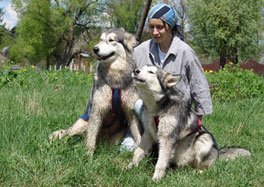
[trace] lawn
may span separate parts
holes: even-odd
[[[264,186],[264,164],[263,160],[264,150],[264,97],[241,98],[237,100],[226,101],[214,99],[213,104],[214,113],[204,117],[203,123],[214,135],[220,147],[229,146],[237,146],[249,149],[253,154],[250,158],[239,158],[232,162],[218,161],[209,169],[202,173],[189,167],[179,168],[170,168],[165,178],[156,183],[151,180],[156,160],[150,156],[140,164],[139,168],[125,169],[132,158],[133,153],[127,152],[119,152],[119,146],[111,147],[100,145],[97,149],[93,158],[87,157],[85,153],[85,140],[83,136],[67,137],[60,141],[56,141],[51,144],[48,139],[49,133],[60,128],[66,128],[74,122],[86,109],[92,83],[91,75],[80,72],[73,73],[68,71],[57,72],[53,71],[42,73],[27,69],[17,73],[17,78],[4,82],[0,90],[0,186],[211,186]]]

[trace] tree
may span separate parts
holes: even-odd
[[[0,49],[2,49],[4,47],[10,46],[13,42],[12,32],[11,32],[6,28],[4,27],[6,26],[4,22],[3,24],[3,18],[2,18],[5,12],[2,7],[1,9],[0,7]]]
[[[110,20],[112,23],[114,27],[122,27],[127,31],[131,33],[136,33],[137,27],[138,27],[141,16],[144,9],[144,4],[145,0],[122,0],[124,1],[117,0],[107,1],[109,9],[108,13],[110,14]]]
[[[5,12],[4,12],[3,8],[0,8],[0,25],[1,23],[0,28],[0,45],[2,42],[2,38],[4,35],[4,25],[2,25],[3,20],[2,16],[3,16]]]
[[[89,31],[96,26],[95,18],[99,11],[98,9],[99,5],[98,0],[85,0],[87,1],[73,0],[69,1],[63,0],[12,0],[13,4],[18,14],[19,20],[17,26],[18,37],[16,46],[13,47],[13,57],[18,57],[14,54],[25,54],[25,56],[37,62],[45,57],[47,62],[48,67],[51,56],[55,58],[58,66],[68,64],[73,57],[78,52],[74,51],[76,40],[84,33],[88,33],[89,36]],[[80,53],[84,51],[77,51]]]
[[[13,45],[10,52],[11,54],[11,59],[16,62],[20,62],[25,57],[32,61],[36,63],[44,58],[46,58],[48,62],[55,49],[55,45],[53,42],[57,40],[55,30],[51,25],[49,21],[51,16],[50,3],[47,1],[36,1],[35,3],[32,1],[14,1],[14,4],[20,18],[17,24],[17,28],[16,30],[18,34],[15,45]]]
[[[0,8],[0,23],[4,22],[3,21],[3,19],[2,16],[3,16],[5,12],[4,12],[3,8]]]
[[[260,48],[258,43],[261,38],[261,22],[260,11],[263,7],[263,0],[220,0],[189,0],[188,2],[190,7],[187,15],[190,17],[190,27],[193,38],[192,44],[203,53],[211,56],[218,55],[220,58],[220,65],[223,67],[228,59],[238,64],[239,60],[244,60],[258,55]]]

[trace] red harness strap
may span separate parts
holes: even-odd
[[[202,124],[201,120],[198,118],[198,126],[200,127]]]
[[[197,132],[201,129],[202,123],[200,119],[198,117],[198,125],[196,129],[188,135],[187,136],[193,135],[193,134]]]

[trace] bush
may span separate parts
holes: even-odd
[[[205,72],[209,83],[211,94],[213,98],[221,101],[225,101],[238,100],[248,98],[264,98],[264,78],[256,74],[251,70],[246,70],[242,69],[237,65],[230,63],[223,68],[218,71],[220,72],[212,72],[214,71]]]
[[[209,84],[212,97],[219,101],[223,101],[240,100],[248,98],[264,98],[264,78],[254,73],[250,70],[244,70],[240,68],[236,65],[231,64],[227,64],[226,67],[218,72],[208,71],[210,72],[205,71]],[[78,71],[72,72],[68,69],[44,71],[37,70],[34,66],[26,66],[14,71],[9,69],[14,65],[10,64],[9,66],[3,64],[0,69],[0,88],[4,86],[11,86],[11,87],[19,85],[28,88],[35,87],[42,84],[54,86],[63,85],[75,85],[87,87],[93,85],[93,75],[89,73],[88,74],[82,71]]]
[[[12,64],[8,65],[2,65],[2,66],[0,70],[0,88],[5,86],[16,86],[18,85],[29,88],[31,87],[35,87],[41,84],[45,84],[46,85],[50,84],[55,85],[71,85],[75,84],[87,86],[87,84],[92,83],[93,83],[93,75],[90,73],[86,73],[82,71],[76,71],[72,72],[68,69],[57,70],[43,71],[36,69],[35,66],[29,66],[21,67],[20,69],[16,70],[11,70]]]

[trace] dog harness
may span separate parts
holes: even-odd
[[[106,124],[106,127],[110,125],[115,122],[116,119],[123,119],[123,116],[121,112],[121,89],[119,88],[112,88],[112,102],[111,117]],[[86,113],[81,116],[81,117],[83,120],[88,121],[89,119],[92,107],[92,104],[90,104]]]
[[[188,135],[186,136],[189,136],[199,131],[200,129],[201,131],[202,123],[201,121],[198,117],[198,127],[197,125],[196,129],[193,129],[195,130]]]

